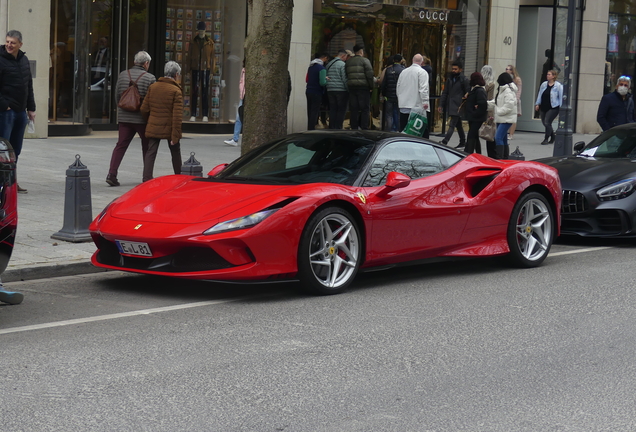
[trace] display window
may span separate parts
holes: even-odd
[[[621,76],[627,76],[632,77],[636,76],[636,16],[624,14],[610,14],[609,18],[607,40],[606,57],[604,79],[604,94],[614,91],[617,83],[617,78]]]
[[[226,6],[224,0],[209,1],[203,0],[191,0],[178,2],[168,1],[166,12],[165,41],[164,61],[177,61],[182,66],[182,88],[184,99],[183,121],[195,122],[226,123],[234,118],[234,107],[238,105],[238,85],[243,57],[243,45],[245,34],[245,8],[241,5]],[[232,22],[232,30],[226,29],[227,22]]]
[[[148,0],[137,0],[128,4],[128,16],[122,23],[118,12],[124,5],[123,0],[94,0],[90,2],[70,2],[62,0],[51,0],[51,8],[49,88],[49,123],[53,125],[83,124],[88,123],[92,125],[116,123],[116,112],[113,91],[119,68],[129,68],[135,53],[143,49],[147,50],[148,34]],[[127,47],[128,58],[118,63],[122,45]],[[116,30],[122,26],[124,30]]]

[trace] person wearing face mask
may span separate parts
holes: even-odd
[[[192,82],[191,113],[190,122],[196,121],[197,111],[197,100],[200,89],[201,95],[202,119],[203,123],[208,121],[208,90],[210,79],[210,69],[213,69],[213,62],[214,42],[206,33],[206,25],[204,21],[197,24],[197,34],[192,40],[190,47],[189,58]]]
[[[561,83],[557,81],[558,71],[550,69],[547,73],[547,80],[542,83],[539,90],[535,104],[535,111],[540,112],[540,117],[545,129],[544,141],[540,143],[543,145],[554,143],[555,137],[555,133],[552,126],[553,122],[559,113],[563,98],[563,87]]]
[[[626,76],[621,76],[618,80],[616,90],[603,96],[600,103],[597,114],[597,121],[604,131],[616,126],[627,123],[634,122],[634,104],[632,94],[629,93],[631,83],[631,79]]]

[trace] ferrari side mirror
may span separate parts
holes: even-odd
[[[219,173],[228,166],[228,163],[224,163],[216,166],[210,171],[208,173],[208,177],[212,177],[218,174]]]
[[[581,141],[575,143],[573,147],[574,151],[578,153],[578,152],[582,151],[585,146],[585,142]]]
[[[411,179],[410,177],[404,174],[397,172],[393,171],[388,174],[387,179],[385,186],[391,188],[395,189],[407,187],[410,183]]]

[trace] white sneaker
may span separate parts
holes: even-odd
[[[208,122],[208,118],[209,117],[205,116],[202,118],[202,122]]]
[[[196,120],[197,119],[193,116],[191,116],[189,121],[191,122],[195,122]]]
[[[234,139],[228,139],[230,140],[226,140],[223,142],[227,145],[236,147],[237,145],[238,147],[238,142],[233,140]]]

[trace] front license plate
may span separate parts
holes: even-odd
[[[116,243],[120,252],[120,253],[128,255],[144,256],[148,257],[152,257],[152,253],[147,243],[137,242],[132,242],[116,240]]]

